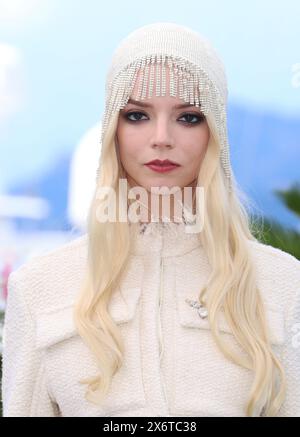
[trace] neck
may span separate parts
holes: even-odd
[[[183,222],[187,214],[196,214],[196,203],[195,198],[196,188],[193,184],[189,186],[193,189],[187,191],[187,194],[184,194],[184,190],[182,188],[175,193],[170,195],[168,190],[166,194],[150,192],[145,203],[142,199],[135,200],[139,204],[140,214],[140,223],[161,222],[172,222],[176,223]]]

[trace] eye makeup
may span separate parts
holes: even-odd
[[[182,114],[179,118],[179,122],[181,118],[186,118],[188,117],[196,119],[196,121],[183,121],[180,123],[182,123],[189,126],[199,125],[201,123],[205,120],[205,116],[203,113],[195,112],[190,112]],[[122,116],[125,120],[126,121],[130,123],[139,123],[143,121],[147,121],[145,119],[141,119],[135,120],[129,118],[130,116],[134,116],[135,117],[136,115],[141,116],[147,116],[144,112],[138,111],[130,110],[128,111],[122,112]]]

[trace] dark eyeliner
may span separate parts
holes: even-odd
[[[183,121],[184,124],[190,126],[197,125],[201,123],[201,122],[205,120],[205,115],[200,113],[184,113],[178,118],[188,117],[186,116],[196,117],[198,120],[195,122],[193,122]],[[138,114],[142,116],[147,116],[146,114],[140,111],[130,111],[125,113],[124,112],[123,116],[126,121],[133,123],[137,123],[145,120],[142,119],[138,120],[132,120],[128,118],[128,116],[134,114]]]
[[[136,123],[142,121],[144,120],[132,120],[127,117],[130,115],[135,114],[139,114],[144,116],[148,116],[147,115],[139,111],[131,111],[124,113],[123,116],[125,120],[132,123]]]
[[[195,122],[183,122],[186,124],[191,125],[189,126],[197,125],[204,121],[205,119],[205,118],[204,114],[197,113],[184,113],[186,114],[182,114],[180,118],[189,116],[194,117],[196,117],[198,120]]]

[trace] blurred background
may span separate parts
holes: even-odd
[[[258,235],[263,241],[286,250],[300,259],[300,37],[300,2],[296,0],[277,1],[261,0],[244,1],[194,0],[184,3],[172,0],[144,2],[115,0],[107,3],[93,0],[0,0],[0,273],[1,309],[5,308],[8,274],[31,257],[52,249],[85,232],[85,219],[94,186],[99,155],[100,122],[104,105],[105,76],[114,49],[127,34],[140,26],[158,21],[169,21],[188,26],[209,38],[217,50],[226,67],[229,89],[228,124],[232,166],[240,186],[251,199],[258,215],[264,218],[263,232]]]

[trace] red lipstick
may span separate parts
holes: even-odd
[[[173,161],[168,160],[161,160],[155,159],[145,164],[147,167],[154,171],[161,173],[167,172],[175,169],[179,167],[181,165]]]

